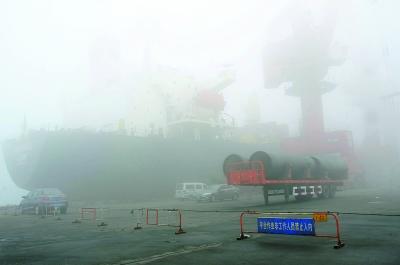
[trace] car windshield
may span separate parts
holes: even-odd
[[[0,0],[0,265],[117,264],[200,264],[289,264],[400,265],[400,0]]]

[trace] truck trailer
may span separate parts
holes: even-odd
[[[321,198],[334,198],[338,186],[343,186],[345,181],[348,177],[348,168],[345,160],[338,154],[302,155],[288,155],[267,153],[263,151],[256,151],[248,160],[244,160],[240,155],[234,154],[229,155],[225,160],[223,166],[224,175],[226,176],[228,184],[232,185],[253,186],[263,186],[263,192],[265,203],[268,204],[270,196],[283,195],[287,203],[291,195],[297,200],[306,200],[314,197]]]

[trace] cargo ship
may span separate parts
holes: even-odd
[[[249,153],[256,149],[264,149],[268,147],[262,145],[237,143],[228,140],[208,139],[196,140],[169,138],[164,138],[156,136],[141,137],[113,134],[90,133],[71,130],[62,132],[33,132],[24,139],[6,141],[3,146],[7,167],[12,178],[19,187],[29,190],[41,187],[58,187],[70,197],[79,200],[117,200],[163,198],[172,197],[176,183],[187,181],[194,181],[210,183],[220,183],[224,181],[221,168],[223,160],[227,154],[240,150],[245,153]]]
[[[283,83],[291,82],[285,93],[300,99],[302,116],[301,131],[299,137],[289,138],[287,125],[261,124],[258,119],[248,118],[247,126],[239,128],[232,117],[224,114],[225,102],[222,90],[232,84],[234,78],[226,70],[214,82],[193,84],[189,78],[176,78],[175,74],[143,75],[150,84],[144,85],[144,93],[135,95],[135,100],[132,104],[135,113],[130,120],[120,119],[114,129],[103,130],[69,129],[41,130],[23,134],[19,139],[6,141],[3,146],[5,160],[11,177],[19,187],[29,190],[39,187],[57,187],[76,200],[113,200],[163,198],[172,197],[176,182],[191,182],[222,183],[226,181],[222,168],[223,161],[232,152],[247,158],[256,151],[279,152],[295,155],[337,154],[348,164],[349,179],[360,178],[362,171],[354,152],[352,134],[348,131],[327,132],[324,127],[322,95],[334,89],[335,83],[324,81],[330,67],[341,65],[345,59],[343,54],[332,56],[330,50],[335,26],[332,19],[327,19],[319,27],[315,27],[306,19],[294,20],[293,27],[293,34],[282,40],[267,45],[264,57],[264,83],[266,89],[275,89]],[[146,120],[147,128],[140,133],[138,122],[151,116],[160,120]],[[93,76],[108,78],[113,69],[103,69]],[[257,112],[255,104],[250,104],[250,112]],[[99,84],[111,84],[110,80],[100,80]],[[147,100],[148,95],[153,95],[154,101]],[[97,65],[115,65],[105,62]],[[92,109],[101,109],[104,104]],[[78,115],[87,114],[81,110]]]
[[[74,200],[144,200],[164,198],[172,198],[176,183],[187,182],[224,183],[225,179],[220,166],[227,154],[239,151],[249,155],[254,149],[278,149],[279,139],[288,135],[287,126],[272,123],[238,127],[232,118],[224,113],[225,102],[221,90],[232,83],[232,75],[225,75],[203,89],[193,88],[189,91],[187,86],[182,87],[187,95],[185,100],[178,104],[174,97],[183,97],[176,86],[168,90],[168,96],[163,97],[165,104],[153,105],[157,112],[165,111],[160,115],[166,119],[159,122],[149,121],[143,124],[151,124],[141,131],[134,120],[117,120],[113,127],[99,130],[91,130],[86,128],[66,129],[55,128],[32,131],[25,130],[19,138],[6,141],[2,145],[5,160],[10,176],[18,187],[28,190],[44,187],[57,187]],[[137,105],[137,117],[147,112]],[[151,101],[147,98],[144,105],[148,105]],[[151,90],[152,84],[148,85],[147,90]],[[175,95],[170,91],[178,91]]]

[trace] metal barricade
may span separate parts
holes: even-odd
[[[138,208],[136,209],[132,209],[131,212],[132,215],[135,220],[136,224],[136,226],[134,228],[135,230],[142,229],[142,225],[144,217],[144,208]]]
[[[97,215],[97,209],[95,208],[81,208],[80,211],[80,219],[82,220],[86,220],[89,218],[86,218],[86,214],[90,214],[92,218],[91,217],[92,221],[96,221]]]
[[[305,235],[317,237],[332,238],[336,239],[336,244],[333,248],[337,249],[342,248],[345,244],[341,241],[339,220],[338,213],[330,212],[271,212],[247,211],[241,213],[240,218],[240,236],[236,239],[241,240],[251,237],[247,234],[254,233],[281,234],[292,235]],[[316,234],[314,226],[316,222],[325,222],[328,220],[328,216],[332,216],[334,218],[336,226],[336,234]],[[261,217],[257,218],[257,231],[245,231],[244,224],[244,217],[247,215],[268,215],[268,217]],[[312,218],[287,218],[289,216],[312,216]],[[277,216],[284,216],[285,218],[277,218]]]
[[[83,220],[90,220],[90,218],[93,222],[100,221],[101,221],[105,219],[106,211],[107,213],[107,208],[80,208],[80,219]],[[89,215],[92,216],[88,218],[85,216]]]
[[[183,220],[182,215],[182,213],[180,209],[164,209],[150,208],[146,208],[146,225],[167,226],[174,227],[178,228],[175,234],[181,234],[185,233],[185,232],[182,227]],[[170,220],[170,214],[174,212],[177,216],[178,221],[177,224],[171,224],[169,218]],[[165,223],[161,223],[159,222],[160,218],[160,212],[166,212],[167,214],[166,218],[162,218],[162,222],[165,219]],[[153,221],[151,217],[151,213],[154,213],[154,219]]]
[[[17,205],[7,205],[5,206],[1,206],[0,209],[0,215],[17,215],[21,214],[21,210],[19,206]]]
[[[41,217],[56,216],[61,214],[61,209],[58,207],[56,207],[50,206],[46,204],[41,204],[43,205],[39,205],[32,208],[34,214],[36,215],[40,215]]]

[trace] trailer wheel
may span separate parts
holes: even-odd
[[[330,185],[329,188],[329,192],[328,197],[330,198],[334,198],[336,193],[336,186],[334,185]]]
[[[263,189],[264,197],[265,205],[268,205],[269,203],[268,189],[267,186],[264,186]]]
[[[308,199],[307,195],[299,195],[295,196],[296,201],[304,201]]]
[[[288,188],[285,188],[284,193],[285,191],[284,198],[286,203],[289,202],[289,192]]]
[[[324,199],[328,198],[330,193],[330,189],[328,185],[323,185],[322,188],[322,192],[319,194],[317,194],[318,199]]]

